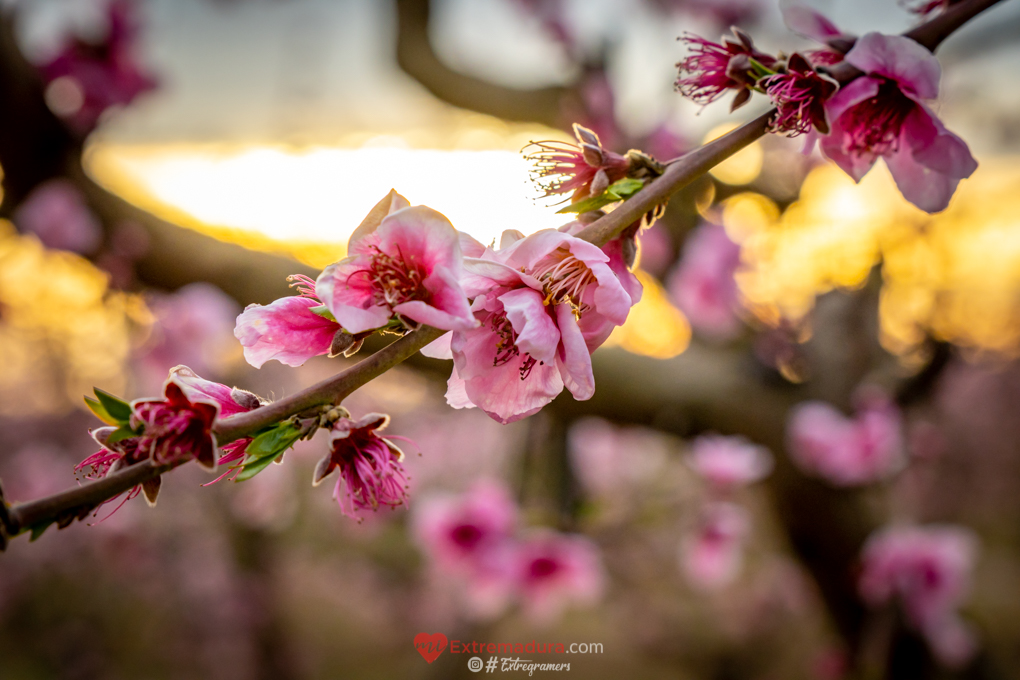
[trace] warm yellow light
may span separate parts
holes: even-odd
[[[665,291],[655,278],[640,270],[636,270],[635,274],[641,282],[644,288],[641,301],[631,309],[625,325],[614,330],[605,346],[619,346],[634,353],[661,359],[667,359],[681,354],[689,345],[691,334],[690,326],[683,314],[671,303]]]
[[[764,156],[763,150],[759,142],[754,142],[741,151],[715,166],[710,172],[716,179],[727,184],[736,185],[748,184],[754,180],[761,172]],[[736,124],[727,123],[714,128],[708,133],[703,141],[705,144],[736,128]]]

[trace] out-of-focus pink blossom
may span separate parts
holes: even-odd
[[[675,255],[671,236],[665,227],[657,223],[641,232],[638,236],[640,247],[640,268],[656,276],[662,276],[674,261]]]
[[[846,61],[866,74],[843,86],[825,105],[832,129],[831,133],[821,138],[821,150],[857,182],[867,173],[879,157],[883,157],[904,198],[926,212],[938,212],[946,208],[960,180],[969,177],[978,166],[965,142],[947,129],[924,101],[937,98],[941,71],[938,60],[923,46],[906,37],[868,33],[860,38],[846,55]]]
[[[881,530],[868,539],[862,554],[862,570],[859,587],[862,598],[871,606],[881,606],[896,600],[901,604],[909,622],[925,635],[934,653],[947,665],[955,666],[966,662],[976,650],[976,641],[968,626],[958,617],[958,610],[969,593],[972,572],[977,553],[977,537],[967,528],[949,525],[929,525],[925,526],[892,526]]]
[[[725,27],[744,24],[755,20],[759,17],[764,6],[763,0],[652,0],[655,4],[666,10],[684,12],[713,20],[718,26]]]
[[[605,587],[605,576],[597,546],[588,539],[578,535],[559,534],[549,531],[539,531],[523,541],[517,548],[515,558],[517,580],[523,609],[532,621],[542,624],[549,623],[559,616],[567,606],[572,604],[593,605],[601,596]]]
[[[69,180],[55,178],[36,187],[14,213],[13,220],[23,232],[35,234],[46,247],[86,254],[96,252],[102,240],[101,225],[85,203],[83,195]]]
[[[772,455],[767,448],[752,443],[743,437],[736,436],[705,435],[697,438],[692,442],[688,465],[704,479],[719,490],[729,490],[745,486],[764,478],[771,472],[773,465]]]
[[[312,357],[329,354],[335,334],[342,329],[339,323],[312,311],[315,307],[321,307],[322,303],[314,293],[315,282],[302,275],[290,276],[300,295],[281,298],[265,306],[256,304],[248,305],[237,318],[234,334],[243,347],[245,359],[256,368],[260,368],[267,361],[274,359],[288,366],[300,366]]]
[[[129,104],[140,94],[156,87],[157,81],[139,65],[137,54],[137,30],[134,19],[133,3],[126,0],[115,0],[108,6],[109,29],[104,40],[96,45],[77,38],[70,39],[61,52],[47,63],[41,66],[41,71],[49,84],[48,99],[55,112],[66,120],[73,129],[83,134],[93,129],[102,113],[112,106]]]
[[[507,604],[515,586],[512,564],[514,535],[518,520],[517,508],[506,486],[493,481],[481,481],[475,483],[468,492],[458,497],[436,497],[425,499],[416,506],[413,529],[416,541],[438,571],[456,578],[466,589],[467,605],[474,614],[487,617],[499,613]]]
[[[614,327],[623,324],[641,287],[625,267],[615,270],[611,257],[596,246],[557,230],[543,230],[524,238],[512,233],[505,236],[502,249],[465,260],[465,291],[474,298],[472,310],[479,322],[478,328],[453,333],[450,344],[454,365],[447,395],[448,403],[457,408],[478,406],[495,419],[506,424],[535,413],[566,388],[579,400],[589,399],[595,391],[590,354],[606,340]]]
[[[856,486],[884,479],[899,470],[904,463],[904,445],[900,413],[896,405],[884,397],[872,396],[862,402],[854,418],[848,418],[826,402],[811,401],[800,404],[792,410],[787,427],[787,440],[792,459],[806,473],[816,475],[837,486]]]
[[[458,232],[442,214],[423,206],[411,207],[401,195],[392,192],[377,205],[350,238],[347,257],[325,269],[316,280],[315,293],[346,331],[355,335],[387,326],[392,322],[405,330],[424,324],[447,330],[466,330],[477,325],[459,282],[462,269],[462,257]]]
[[[900,4],[909,11],[921,17],[925,17],[930,14],[940,10],[944,10],[959,0],[900,0]]]
[[[714,101],[730,90],[738,92],[730,109],[735,109],[747,102],[758,78],[753,71],[753,60],[770,69],[777,63],[775,58],[756,49],[750,37],[735,27],[733,31],[736,40],[725,36],[720,43],[714,43],[698,36],[688,34],[681,38],[692,52],[677,65],[680,74],[675,84],[676,89],[684,96],[698,104],[706,105]]]
[[[682,540],[680,551],[681,566],[688,581],[692,587],[702,590],[715,590],[726,586],[736,579],[742,567],[744,544],[750,528],[749,512],[742,507],[728,502],[712,502],[703,507],[697,528]]]
[[[193,368],[198,374],[211,375],[217,372],[228,348],[233,342],[231,333],[238,310],[236,302],[215,286],[202,282],[189,284],[170,294],[157,294],[149,297],[148,304],[155,318],[149,338],[139,350],[136,361],[136,372],[140,380],[142,389],[152,389],[165,379],[167,367],[183,364]]]
[[[813,66],[824,66],[837,64],[843,60],[844,55],[852,46],[858,36],[843,31],[824,15],[810,7],[796,3],[781,2],[780,6],[785,24],[791,30],[801,36],[815,41],[823,45],[823,49],[804,51],[804,55]]]
[[[392,442],[393,436],[382,436],[376,433],[385,428],[389,421],[389,416],[373,413],[356,420],[342,418],[334,424],[329,434],[330,452],[317,464],[312,482],[316,486],[335,470],[340,470],[333,494],[343,514],[357,519],[359,511],[370,509],[376,512],[380,506],[398,507],[407,501],[407,481],[403,465],[403,452]]]
[[[604,497],[619,497],[623,488],[642,485],[651,481],[662,471],[666,463],[668,452],[667,445],[662,435],[652,430],[635,427],[620,427],[596,417],[587,417],[579,420],[570,427],[568,438],[568,450],[573,471],[589,494]]]
[[[626,176],[630,166],[628,158],[605,149],[596,133],[578,124],[573,125],[578,145],[555,141],[535,142],[526,147],[525,160],[534,163],[532,179],[542,187],[545,196],[570,193],[572,203],[593,196],[599,196],[613,183]]]
[[[698,227],[687,237],[681,260],[667,281],[669,293],[696,331],[712,339],[721,341],[733,338],[739,333],[742,326],[738,313],[741,306],[739,293],[734,276],[740,265],[740,246],[729,239],[723,226],[707,223]]]

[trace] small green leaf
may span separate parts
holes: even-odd
[[[642,188],[645,184],[642,180],[634,178],[624,178],[612,184],[601,194],[569,205],[557,211],[557,214],[570,213],[582,213],[599,209],[611,203],[629,198]]]
[[[321,317],[331,321],[336,322],[336,318],[324,304],[308,308],[310,309],[308,310]]]
[[[118,429],[111,433],[107,439],[105,444],[111,444],[139,435],[136,432],[126,425],[121,425]]]
[[[123,423],[128,421],[132,413],[131,407],[128,403],[113,395],[105,391],[98,388],[94,388],[95,394],[107,413],[119,423]]]
[[[31,533],[30,542],[36,541],[40,537],[41,537],[46,530],[52,523],[51,521],[47,521],[42,523],[35,525],[29,528]]]
[[[113,418],[106,410],[100,402],[85,395],[84,400],[87,406],[93,413],[93,414],[103,422],[115,426],[120,425],[120,422]]]
[[[611,192],[623,199],[631,197],[644,187],[644,181],[636,178],[624,178],[610,185],[606,192]]]
[[[294,423],[280,423],[273,428],[257,435],[248,446],[246,451],[250,460],[260,459],[266,457],[272,458],[281,453],[294,444],[300,438],[300,430]]]
[[[275,457],[266,456],[251,463],[244,465],[236,478],[236,481],[245,481],[252,478],[271,464],[274,458]]]

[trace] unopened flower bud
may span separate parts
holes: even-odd
[[[250,411],[265,404],[256,394],[235,387],[231,389],[230,396],[232,400],[246,411]]]
[[[350,356],[348,352],[354,345],[356,341],[354,336],[341,328],[334,334],[329,353],[329,358],[334,358],[341,355]]]

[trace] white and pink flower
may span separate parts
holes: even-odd
[[[774,465],[771,454],[767,448],[752,443],[744,437],[735,436],[705,435],[693,440],[687,463],[694,471],[716,489],[723,491],[727,491],[742,487],[765,478],[771,471]]]
[[[605,588],[605,575],[597,547],[587,538],[577,535],[561,534],[550,531],[538,531],[517,546],[515,558],[515,571],[522,607],[526,615],[536,623],[546,624],[558,617],[570,604],[591,605],[600,598]]]
[[[692,587],[701,590],[716,590],[732,583],[739,575],[743,562],[744,543],[749,533],[751,523],[748,511],[743,507],[727,502],[710,502],[703,508],[697,527],[682,540],[680,550],[680,561],[683,572]]]

